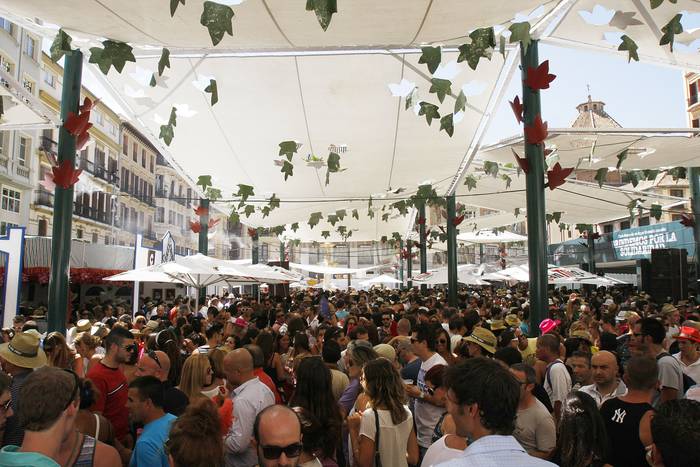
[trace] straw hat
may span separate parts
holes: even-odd
[[[521,323],[520,319],[518,318],[517,314],[509,314],[505,317],[505,321],[508,326],[515,327],[519,327]]]
[[[484,328],[480,327],[475,327],[471,335],[464,338],[464,341],[471,342],[479,346],[493,355],[496,351],[497,340],[494,334],[490,331]]]
[[[375,352],[381,357],[383,357],[393,362],[396,356],[396,350],[390,345],[382,343],[375,346],[374,347]]]
[[[90,330],[91,328],[91,324],[90,320],[86,319],[82,319],[77,322],[76,328],[76,332],[85,332]]]
[[[9,343],[0,344],[0,357],[12,364],[22,368],[28,368],[32,369],[44,366],[47,362],[47,358],[45,352],[39,347],[39,338],[31,334],[22,332],[15,335]]]
[[[505,324],[503,320],[492,320],[490,323],[490,327],[491,331],[498,331],[506,329],[506,328]]]

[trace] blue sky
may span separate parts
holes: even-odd
[[[679,69],[632,62],[628,64],[624,53],[619,55],[541,45],[539,52],[540,61],[550,60],[550,73],[556,74],[557,78],[551,85],[550,89],[542,91],[542,106],[543,120],[549,121],[549,127],[569,127],[577,115],[576,106],[587,99],[587,85],[591,86],[592,99],[606,102],[606,111],[624,127],[632,128],[649,127],[687,127],[684,96],[683,71]],[[504,101],[497,111],[484,141],[493,142],[522,132],[522,128],[518,126],[507,101],[522,93],[519,73],[509,85]]]

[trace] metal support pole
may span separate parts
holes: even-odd
[[[404,288],[404,270],[403,249],[403,244],[404,246],[403,240],[399,240],[399,251],[400,271],[400,275],[399,279],[401,282],[400,290]]]
[[[347,268],[350,269],[351,267],[350,245],[346,243],[347,245]],[[349,290],[351,286],[351,275],[349,272],[347,275],[347,286]]]
[[[587,249],[588,257],[588,264],[589,272],[596,275],[595,254],[595,243],[594,234],[593,230],[589,230],[587,237],[587,243],[588,251]]]
[[[538,335],[540,322],[547,317],[548,303],[547,287],[548,283],[547,256],[546,219],[544,185],[544,144],[529,144],[525,140],[525,152],[529,167],[529,171],[526,175],[526,192],[528,247],[528,259],[530,280],[529,284],[530,318],[530,333],[533,337]],[[535,68],[539,66],[538,49],[538,40],[533,40],[525,51],[521,42],[521,59],[524,113],[523,118],[525,126],[531,126],[537,115],[541,114],[541,102],[539,92],[531,90],[526,84],[527,73],[528,67]]]
[[[72,230],[73,201],[74,191],[73,186],[67,189],[56,186],[55,190],[52,235],[52,252],[48,301],[47,332],[58,331],[65,334],[70,290],[69,278]],[[83,56],[80,51],[74,51],[65,56],[64,72],[60,114],[62,122],[66,120],[69,112],[78,113],[81,87]],[[59,164],[67,160],[74,167],[76,156],[76,139],[62,125],[59,129],[58,152],[57,160]]]
[[[419,209],[420,223],[419,222],[420,245],[420,270],[421,274],[426,273],[427,271],[427,251],[426,218],[426,213],[425,204],[422,204]],[[427,292],[427,284],[421,284],[421,292]]]
[[[479,244],[479,256],[480,264],[483,264],[484,262],[484,246],[483,244]]]
[[[699,281],[700,277],[700,247],[700,167],[692,167],[688,169],[688,178],[690,189],[691,210],[695,221],[693,228],[695,247],[694,257],[696,277],[694,283],[696,290],[700,285]]]
[[[208,255],[208,235],[209,211],[209,199],[201,198],[198,206],[203,209],[199,217],[200,229],[198,239],[198,252],[204,255]],[[206,288],[200,288],[198,292],[200,301],[206,298]]]
[[[456,212],[455,195],[447,196],[447,246],[448,268],[448,300],[449,306],[456,307],[457,305],[458,280],[457,275],[457,229],[454,224],[454,220],[456,216]]]
[[[252,253],[251,260],[252,264],[258,264],[259,260],[259,236],[256,230],[255,234],[252,238]],[[259,295],[259,288],[258,284],[253,284],[252,289],[252,294],[254,299],[257,300]]]
[[[407,285],[409,289],[411,289],[413,285],[411,280],[412,274],[412,241],[407,239]]]
[[[280,263],[283,263],[285,260],[285,246],[284,242],[280,242],[280,249],[279,253],[280,255],[279,259]]]

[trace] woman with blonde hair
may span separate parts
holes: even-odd
[[[99,361],[99,357],[95,357],[97,348],[99,344],[99,339],[93,336],[88,332],[83,332],[77,334],[74,340],[74,345],[76,352],[80,357],[80,358],[76,360],[75,371],[81,378],[85,377],[89,369],[93,363]]]
[[[76,359],[80,359],[71,350],[68,346],[65,337],[59,332],[52,332],[44,339],[43,348],[48,360],[46,365],[53,367],[74,370]]]
[[[186,359],[182,369],[180,384],[178,387],[183,393],[185,393],[191,402],[199,398],[207,398],[207,396],[202,392],[204,388],[211,385],[213,377],[213,370],[207,355],[201,354],[194,354]]]
[[[419,451],[412,415],[406,404],[408,400],[400,374],[389,360],[382,357],[365,363],[362,373],[361,383],[369,401],[367,408],[348,417],[348,426],[355,465],[362,467],[370,467],[375,465],[375,459],[381,461],[382,465],[392,465],[402,467],[419,464]]]

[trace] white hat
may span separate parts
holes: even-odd
[[[614,305],[614,300],[611,298],[607,298],[609,299],[606,299],[603,305],[605,306],[609,306]]]

